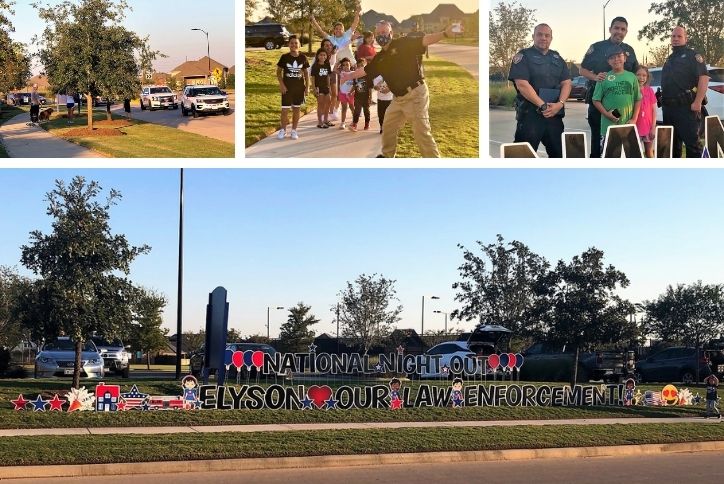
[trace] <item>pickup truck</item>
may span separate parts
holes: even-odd
[[[520,371],[521,380],[538,381],[567,381],[571,380],[575,355],[575,348],[570,345],[558,345],[542,342],[537,342],[523,352],[524,363]],[[602,380],[606,382],[620,382],[634,373],[635,367],[633,352],[596,351],[595,352],[579,351],[578,382],[586,382],[590,380]]]

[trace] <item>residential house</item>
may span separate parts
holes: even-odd
[[[460,8],[453,4],[439,4],[431,13],[414,15],[402,22],[399,27],[400,33],[409,33],[412,29],[412,23],[417,22],[421,30],[427,33],[439,32],[443,30],[451,23],[459,22],[462,23],[467,33],[469,26],[474,26],[477,35],[477,30],[479,11],[469,14],[464,13]]]
[[[364,25],[365,30],[373,31],[378,21],[387,20],[390,24],[395,32],[400,24],[399,21],[393,16],[378,12],[374,10],[369,10],[360,16],[361,23]]]
[[[170,75],[175,77],[180,81],[182,85],[198,85],[211,83],[210,77],[215,70],[219,69],[224,72],[228,72],[228,67],[206,56],[198,60],[185,62],[171,70]]]

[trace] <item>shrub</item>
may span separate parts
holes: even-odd
[[[489,106],[499,106],[514,107],[516,92],[515,88],[513,86],[506,83],[490,83],[489,102]]]

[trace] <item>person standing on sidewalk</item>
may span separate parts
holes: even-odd
[[[352,73],[341,73],[341,80],[359,78],[369,75],[374,79],[381,74],[395,97],[385,115],[382,138],[382,153],[378,157],[394,157],[396,153],[398,133],[406,121],[410,122],[415,140],[423,158],[439,158],[440,154],[436,143],[432,135],[429,119],[429,92],[417,57],[425,53],[425,48],[453,34],[453,25],[448,26],[445,31],[426,35],[421,38],[400,38],[394,39],[391,25],[386,21],[382,21],[377,24],[376,32],[376,41],[383,48],[367,66]]]
[[[580,74],[588,79],[586,101],[588,105],[588,123],[591,129],[591,145],[590,158],[601,158],[601,145],[600,138],[601,114],[592,103],[592,96],[597,82],[605,80],[610,67],[608,63],[608,53],[614,47],[619,46],[624,52],[625,57],[624,70],[631,72],[635,75],[638,69],[638,63],[634,49],[623,41],[628,31],[628,21],[623,17],[617,17],[612,20],[609,30],[610,35],[609,39],[597,42],[591,45],[585,55],[581,64]]]
[[[364,111],[365,123],[364,130],[369,130],[370,116],[371,88],[370,76],[366,76],[354,80],[354,103],[353,122],[350,128],[353,131],[357,131],[357,125],[362,111]],[[362,57],[358,62],[362,68],[366,65],[367,61]]]
[[[382,134],[385,115],[386,111],[393,100],[393,95],[382,76],[377,76],[374,80],[374,90],[377,91],[377,109],[380,128],[379,134]]]
[[[38,118],[40,110],[40,103],[38,91],[38,85],[33,83],[32,89],[31,96],[30,102],[31,100],[30,113],[31,122],[30,124],[34,125],[38,123]]]
[[[73,117],[74,113],[75,104],[74,95],[72,94],[67,94],[66,97],[67,119],[68,118],[67,124],[72,124]]]
[[[298,140],[297,128],[300,116],[300,108],[304,104],[309,85],[309,64],[305,55],[299,51],[300,45],[299,39],[295,36],[291,36],[289,40],[290,52],[282,55],[277,64],[277,77],[281,94],[281,112],[280,129],[277,134],[277,138],[281,140],[285,138],[289,109],[292,109],[292,129],[290,134],[292,140]]]

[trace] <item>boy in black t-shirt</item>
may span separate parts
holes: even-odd
[[[365,122],[365,130],[369,130],[370,116],[371,90],[371,81],[369,75],[354,80],[355,99],[354,105],[353,122],[350,127],[350,131],[357,131],[357,125],[362,110],[364,110]],[[366,65],[366,59],[362,58],[357,63],[358,68]]]
[[[277,65],[277,77],[281,94],[282,94],[281,127],[277,135],[278,140],[284,139],[288,122],[288,110],[292,108],[292,122],[291,139],[298,139],[297,127],[300,115],[300,108],[308,91],[309,81],[308,62],[305,56],[299,52],[300,42],[296,36],[291,36],[289,42],[290,52],[282,55]]]
[[[719,382],[718,378],[713,374],[708,376],[705,380],[706,388],[706,402],[707,406],[706,411],[706,418],[713,415],[720,418],[721,416],[719,411],[717,407],[718,398],[717,389]]]

